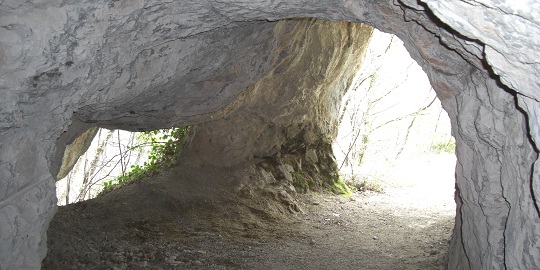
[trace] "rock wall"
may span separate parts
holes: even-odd
[[[496,82],[480,71],[471,72],[471,86],[462,90],[456,97],[457,112],[456,125],[453,129],[453,134],[460,143],[455,150],[458,160],[456,168],[456,192],[457,214],[455,228],[452,240],[449,269],[534,269],[540,266],[538,234],[540,230],[538,210],[535,206],[535,193],[531,188],[532,166],[538,157],[538,153],[530,140],[526,126],[527,119],[522,112],[516,109],[516,97],[497,88]]]
[[[172,4],[158,5],[144,9],[134,3],[115,2],[105,6],[94,3],[67,5],[52,2],[44,6],[7,1],[1,3],[0,29],[1,33],[0,59],[2,64],[0,98],[0,156],[0,269],[22,268],[27,269],[38,268],[46,252],[46,233],[49,222],[56,210],[55,177],[59,171],[66,144],[72,142],[80,133],[97,124],[104,127],[138,130],[164,128],[177,124],[190,124],[202,121],[231,101],[243,90],[268,71],[268,57],[273,51],[273,22],[235,23],[226,19],[209,6]],[[196,18],[185,19],[177,15],[191,12]]]
[[[319,20],[281,20],[274,29],[275,43],[275,53],[272,58],[270,71],[258,81],[241,93],[235,101],[211,117],[211,121],[195,126],[195,134],[182,163],[197,166],[206,165],[232,167],[246,163],[257,164],[258,170],[265,171],[252,176],[269,185],[278,182],[291,186],[292,184],[312,187],[331,186],[338,180],[337,168],[331,145],[337,134],[337,120],[342,98],[359,68],[372,31],[371,27],[349,23],[331,23]],[[284,176],[290,174],[297,175],[304,172],[304,182]],[[291,169],[286,174],[281,171],[284,166]],[[244,181],[243,186],[249,186],[249,181]],[[266,164],[266,169],[262,168],[261,162]]]
[[[98,131],[98,127],[91,127],[78,136],[74,141],[66,146],[63,155],[62,159],[62,163],[56,178],[59,179],[66,177],[76,164],[78,159],[87,151],[91,144]]]
[[[58,173],[65,144],[92,125],[133,130],[142,130],[205,122],[270,71],[275,48],[274,35],[275,19],[308,17],[368,23],[384,31],[396,34],[403,40],[412,57],[423,67],[450,117],[457,142],[456,192],[457,214],[449,261],[449,269],[540,269],[539,237],[540,233],[538,146],[540,130],[537,119],[540,114],[540,66],[538,62],[540,51],[540,4],[533,0],[513,1],[488,0],[476,1],[397,0],[377,1],[320,1],[290,0],[264,1],[228,0],[154,2],[150,0],[120,0],[107,3],[51,1],[44,3],[26,1],[0,0],[0,179],[0,269],[37,269],[46,251],[45,243],[47,226],[55,211],[54,176]],[[263,147],[260,154],[269,154],[268,149]]]

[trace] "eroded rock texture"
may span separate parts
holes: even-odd
[[[78,136],[75,140],[66,146],[62,160],[62,164],[57,175],[56,179],[61,179],[67,176],[70,171],[72,170],[80,156],[81,156],[87,151],[91,144],[98,131],[98,127],[91,127]]]
[[[281,140],[299,138],[300,130],[326,131],[320,123],[308,124],[294,117],[302,114],[286,112],[298,99],[282,100],[276,82],[267,85],[277,89],[264,89],[264,80],[295,66],[285,62],[294,54],[312,54],[296,44],[289,48],[301,51],[277,51],[281,46],[274,36],[278,19],[312,17],[368,23],[382,30],[396,34],[403,40],[412,57],[423,67],[450,117],[457,142],[456,197],[458,207],[449,263],[449,269],[540,269],[540,216],[538,201],[540,191],[537,144],[540,139],[538,120],[540,113],[539,17],[540,7],[536,1],[463,1],[410,0],[376,1],[311,1],[295,0],[279,1],[226,0],[154,2],[150,0],[95,2],[50,1],[46,3],[26,1],[0,0],[0,200],[0,269],[38,269],[45,252],[46,228],[55,211],[54,176],[58,173],[65,144],[92,125],[133,130],[162,128],[174,125],[205,123],[198,131],[213,136],[213,130],[223,128],[226,122],[259,121],[266,130],[249,130],[247,125],[243,136],[265,134],[261,139],[243,141],[242,147],[254,145],[252,150],[240,150],[240,159],[227,160],[232,163],[267,155],[274,152],[263,137],[274,134],[273,126],[281,128],[287,117],[305,125],[290,136],[281,134]],[[255,110],[267,105],[258,101],[250,105],[251,93],[267,93],[284,113],[250,117],[237,109]],[[323,73],[315,60],[306,73],[314,78],[303,83],[321,82],[325,85],[342,85],[339,69],[329,68]],[[338,99],[339,94],[325,94],[323,87],[312,90]],[[284,61],[285,66],[272,67],[273,61]],[[306,149],[304,156],[314,160],[313,152]],[[199,157],[201,162],[222,162],[218,160]],[[224,147],[229,149],[236,141],[232,137]],[[309,131],[301,137],[310,143]],[[204,152],[214,148],[198,147]]]
[[[279,179],[284,180],[288,186],[312,187],[331,186],[338,178],[337,171],[331,145],[337,133],[337,120],[341,99],[359,67],[372,32],[372,27],[349,23],[331,23],[319,20],[286,20],[278,23],[274,29],[275,41],[275,53],[270,60],[272,68],[265,76],[241,93],[234,102],[211,117],[211,121],[198,125],[195,129],[195,134],[183,162],[197,166],[204,164],[231,167],[247,163],[257,164],[254,175],[246,175],[240,179],[252,178],[240,184],[247,185],[256,180],[261,185],[275,184]]]

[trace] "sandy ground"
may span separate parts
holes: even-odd
[[[454,223],[453,182],[452,177],[438,178],[444,170],[435,159],[429,158],[433,166],[421,165],[427,173],[420,177],[415,163],[402,165],[402,179],[412,177],[420,180],[396,182],[382,194],[373,192],[355,193],[348,198],[327,193],[300,194],[295,199],[296,210],[262,194],[242,194],[213,189],[204,184],[228,172],[213,168],[192,172],[184,168],[177,168],[148,181],[143,181],[114,191],[92,200],[59,208],[48,232],[49,253],[43,264],[43,269],[445,269],[448,244]]]

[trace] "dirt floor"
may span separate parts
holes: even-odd
[[[231,175],[228,171],[212,168],[195,171],[177,168],[150,180],[145,180],[111,192],[92,200],[59,208],[48,232],[49,253],[43,263],[43,269],[445,269],[448,244],[453,226],[454,208],[451,189],[442,193],[426,189],[430,185],[390,187],[383,194],[370,192],[356,193],[348,198],[327,193],[298,194],[291,203],[258,193],[241,193],[222,190],[217,183]]]

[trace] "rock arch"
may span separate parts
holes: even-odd
[[[130,129],[149,129],[207,121],[215,111],[231,103],[241,91],[269,71],[268,59],[274,50],[271,35],[276,19],[314,17],[335,21],[363,22],[400,37],[411,55],[424,69],[450,117],[457,142],[456,192],[457,214],[449,261],[449,269],[540,269],[538,184],[539,172],[535,165],[538,155],[537,143],[540,138],[538,123],[540,72],[538,60],[540,5],[532,1],[414,1],[272,1],[216,0],[155,3],[143,0],[134,1],[118,0],[107,5],[92,3],[66,4],[61,1],[44,4],[15,1],[0,2],[0,61],[1,65],[0,118],[0,267],[38,268],[46,250],[46,228],[55,211],[54,180],[63,146],[94,122],[106,127]]]

